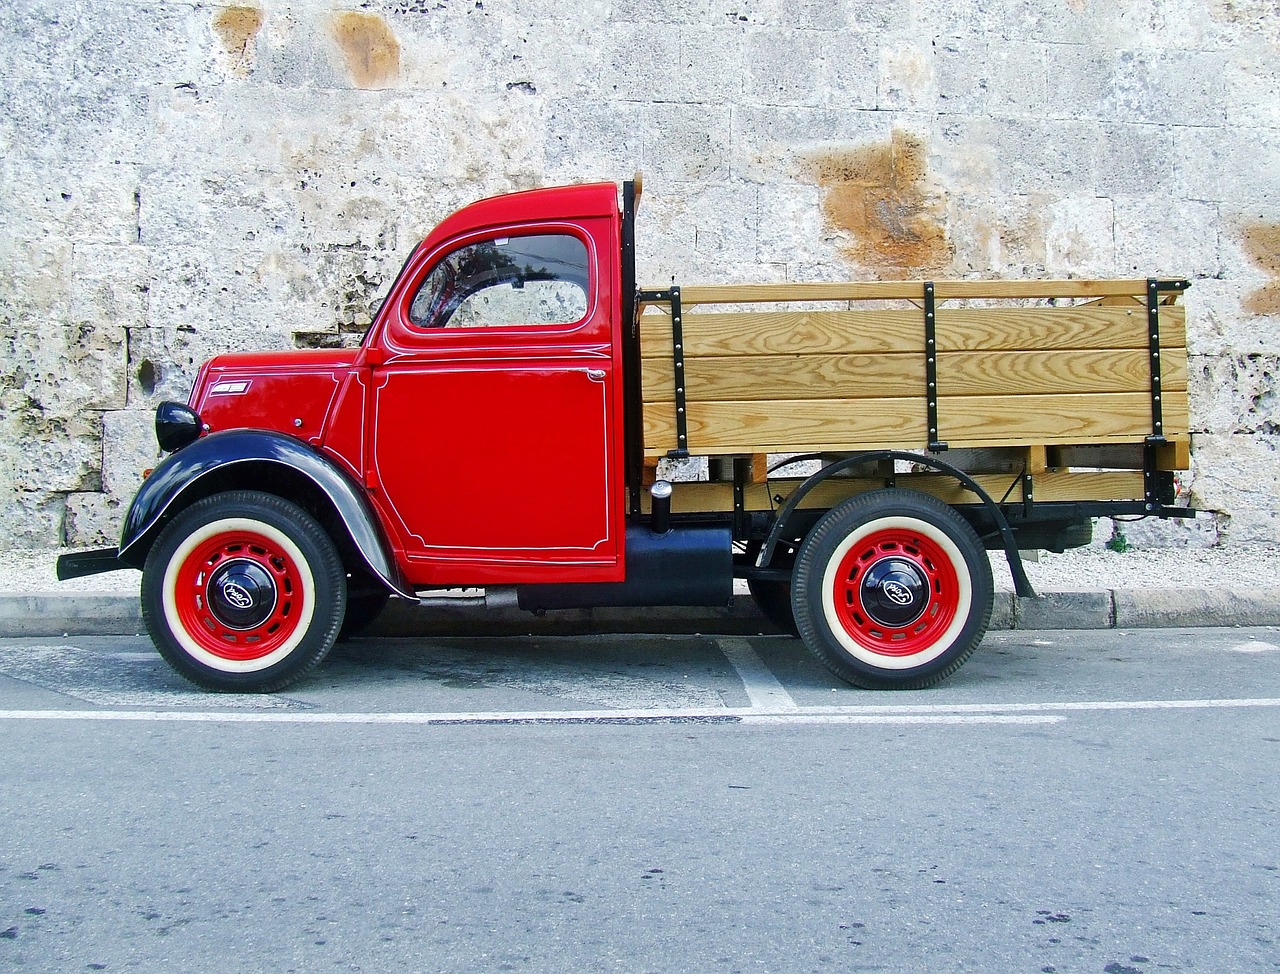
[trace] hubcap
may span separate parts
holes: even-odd
[[[235,559],[222,565],[210,574],[206,589],[207,603],[210,611],[217,620],[230,629],[244,631],[260,625],[272,615],[277,599],[277,590],[272,576],[258,563],[245,559]]]
[[[919,566],[903,558],[889,557],[875,562],[864,574],[861,581],[860,598],[864,611],[877,623],[883,626],[898,628],[908,626],[921,616],[928,604],[929,584]]]

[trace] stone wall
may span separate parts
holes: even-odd
[[[0,539],[21,547],[111,540],[142,469],[156,462],[149,412],[160,398],[184,399],[199,362],[223,350],[322,346],[358,334],[415,241],[454,207],[482,196],[531,186],[647,174],[639,244],[642,281],[810,280],[904,276],[1189,276],[1194,441],[1193,500],[1218,516],[1148,535],[1163,544],[1280,541],[1280,424],[1275,386],[1280,308],[1280,13],[1274,0],[632,0],[385,0],[220,6],[153,0],[8,0],[0,9],[0,492]]]

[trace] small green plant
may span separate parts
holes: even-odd
[[[1112,537],[1105,543],[1105,547],[1110,550],[1119,553],[1124,553],[1132,549],[1122,529],[1117,524],[1113,530]]]

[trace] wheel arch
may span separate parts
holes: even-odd
[[[266,431],[233,430],[211,434],[174,453],[152,472],[134,497],[126,517],[119,545],[119,561],[140,569],[165,523],[182,510],[205,497],[228,490],[251,489],[293,500],[313,515],[332,538],[349,572],[364,570],[400,597],[416,601],[415,593],[392,556],[384,531],[361,487],[346,473],[315,450],[287,436]]]
[[[785,538],[793,520],[802,516],[800,502],[817,486],[832,476],[868,462],[901,460],[930,467],[954,478],[967,489],[975,493],[1000,533],[1004,549],[1017,594],[1021,597],[1035,597],[1035,591],[1026,575],[1011,527],[999,505],[975,480],[964,471],[932,456],[889,450],[883,450],[857,454],[825,466],[806,479],[790,496],[785,504],[778,512],[762,547],[757,563],[761,567],[769,566],[779,543]]]

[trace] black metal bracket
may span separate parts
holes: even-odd
[[[689,458],[686,404],[683,331],[680,288],[674,284],[669,290],[640,291],[640,301],[645,302],[665,302],[670,304],[673,342],[673,370],[677,448],[668,452],[667,457],[671,459]]]
[[[934,281],[924,283],[923,303],[925,338],[926,392],[927,424],[927,447],[930,452],[938,453],[948,449],[948,444],[940,439],[938,432],[938,408],[936,325],[936,306]]]
[[[1034,504],[1034,496],[1033,477],[1031,473],[1024,470],[1022,477],[1023,509],[1025,518],[1031,518]]]
[[[1161,477],[1157,466],[1157,450],[1168,442],[1164,434],[1162,374],[1159,311],[1162,292],[1183,292],[1191,283],[1185,279],[1165,280],[1148,277],[1146,298],[1147,314],[1147,333],[1149,349],[1152,434],[1146,438],[1144,445],[1144,497],[1146,510],[1154,511],[1162,505],[1168,493],[1167,478]]]
[[[733,496],[734,518],[734,537],[739,538],[744,538],[748,536],[750,525],[750,516],[746,510],[745,495],[746,482],[751,471],[751,457],[734,457],[733,462]]]

